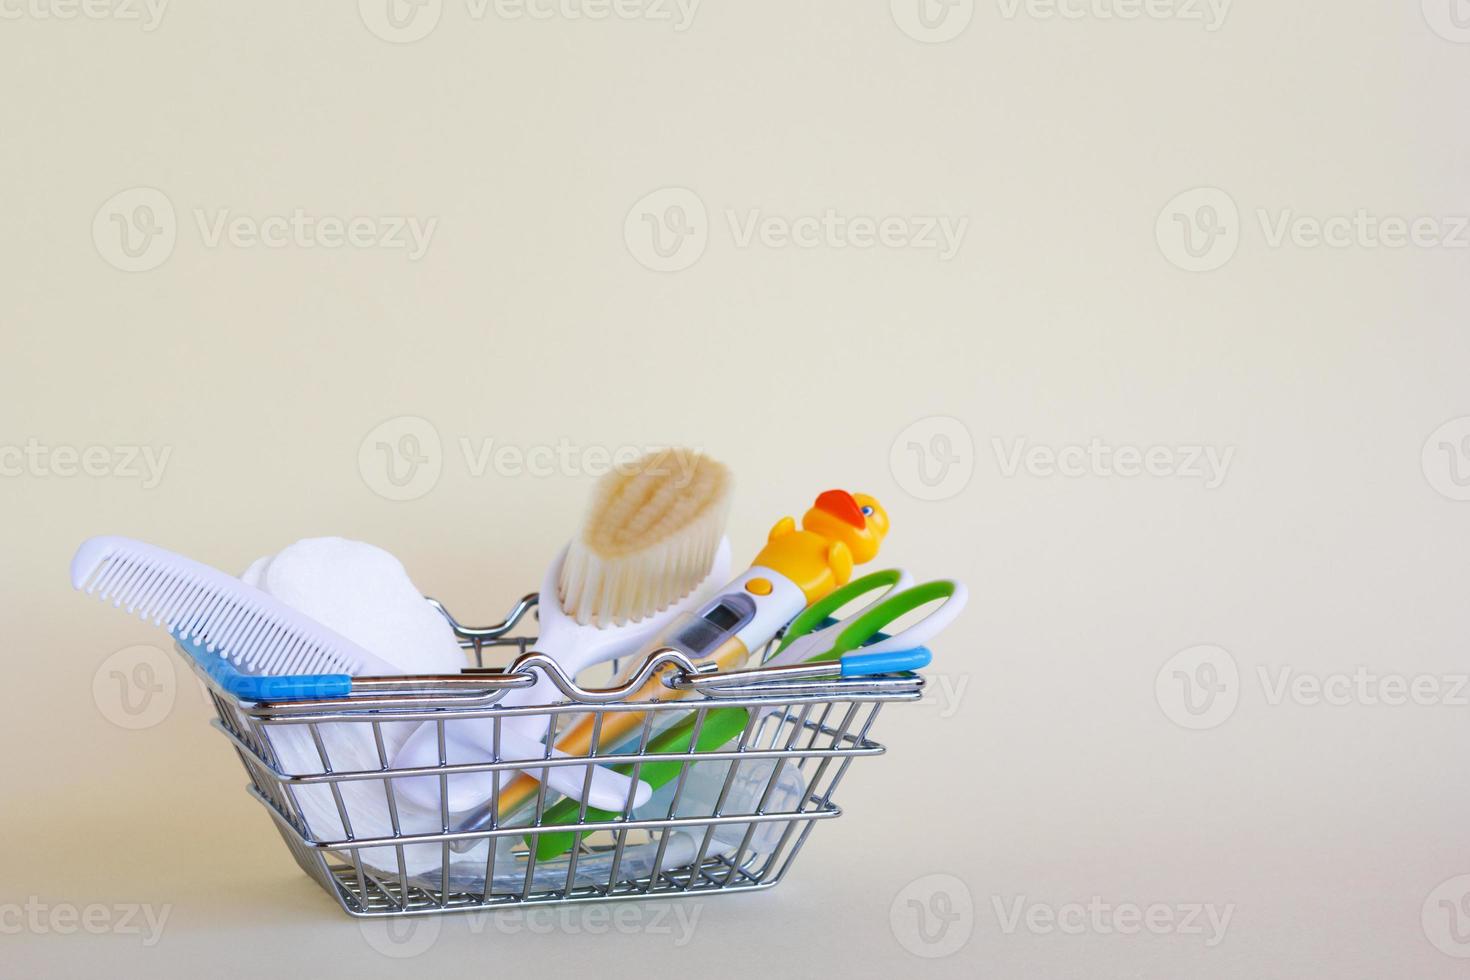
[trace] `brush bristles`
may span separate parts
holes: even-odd
[[[724,532],[733,482],[726,466],[687,449],[646,456],[624,472],[612,471],[598,481],[587,521],[569,547],[561,572],[558,594],[564,611],[582,625],[612,626],[642,619],[685,597],[709,575]]]
[[[265,674],[360,673],[365,663],[346,641],[261,592],[220,571],[151,545],[120,538],[94,539],[83,545],[72,568],[74,586],[165,628],[180,639],[201,643],[207,651],[221,654],[247,670]]]

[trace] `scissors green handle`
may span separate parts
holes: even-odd
[[[858,598],[882,588],[886,596],[907,588],[913,583],[907,571],[900,569],[888,569],[870,573],[850,582],[809,606],[791,621],[769,662],[774,663],[779,657],[781,663],[802,662],[806,657],[795,655],[782,656],[797,640],[803,640],[803,647],[811,646],[810,637],[821,630],[838,611]]]
[[[952,622],[968,600],[966,586],[955,580],[939,580],[894,591],[847,620],[828,624],[829,615],[857,597],[885,585],[891,588],[902,580],[902,573],[895,570],[874,573],[851,583],[810,607],[793,621],[776,652],[763,666],[780,666],[793,663],[820,662],[838,659],[861,648],[861,658],[920,648]],[[906,614],[938,600],[946,600],[917,623],[892,635],[870,642],[888,626]]]
[[[955,618],[967,599],[964,584],[948,579],[911,587],[908,574],[896,569],[872,573],[849,583],[813,605],[793,620],[773,657],[760,667],[731,676],[759,676],[766,667],[779,666],[798,671],[796,664],[840,660],[843,677],[921,669],[929,663],[930,652],[922,646]],[[648,752],[656,754],[713,753],[739,735],[748,726],[750,707],[710,709],[695,741],[695,713],[658,735],[648,745]],[[577,831],[539,830],[525,839],[542,861],[565,853],[574,845]],[[941,598],[947,601],[915,625],[876,643],[864,645],[886,626],[912,610]],[[678,760],[640,764],[638,777],[656,789],[674,778],[687,763]],[[548,809],[539,828],[577,823],[583,804],[567,797]],[[829,625],[830,617],[848,603],[882,587],[886,596],[850,619]],[[584,813],[588,821],[620,820],[622,814],[587,806]],[[634,771],[632,762],[612,767],[625,774]]]

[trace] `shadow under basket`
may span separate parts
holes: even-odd
[[[207,686],[219,717],[212,723],[232,742],[250,778],[250,794],[265,807],[299,866],[354,916],[430,914],[541,903],[672,897],[768,888],[784,878],[815,824],[842,815],[832,796],[855,758],[884,753],[869,734],[884,703],[919,699],[924,681],[911,671],[817,678],[772,667],[714,679],[671,650],[652,655],[633,680],[619,688],[584,689],[539,653],[526,654],[533,637],[512,635],[536,603],[531,594],[496,627],[463,627],[439,606],[466,650],[469,666],[463,674],[415,677],[302,678],[280,687],[239,675],[219,656],[182,643],[179,650]],[[569,768],[588,793],[596,766],[605,766],[654,791],[636,807],[631,791],[619,809],[597,809],[537,782],[528,799],[514,806],[509,774]],[[540,750],[589,716],[593,721],[589,750],[565,756],[513,757],[502,751],[501,731],[534,729]],[[395,752],[409,734],[431,725],[440,751],[436,766],[395,766]],[[553,705],[499,707],[506,691],[533,683],[539,672],[550,676],[567,698]],[[622,697],[657,672],[682,698],[629,702]],[[523,654],[504,671],[483,668],[485,651],[511,647]],[[464,810],[451,783],[485,788]],[[476,753],[466,761],[445,749],[470,737]],[[599,737],[604,727],[629,732],[618,739]],[[436,805],[422,803],[426,786]]]

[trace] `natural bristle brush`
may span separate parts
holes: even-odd
[[[538,599],[539,636],[532,648],[553,658],[569,676],[638,651],[679,617],[699,606],[730,574],[730,547],[723,534],[732,490],[732,478],[725,465],[692,450],[676,449],[648,455],[599,479],[582,529],[547,571]],[[495,728],[492,718],[461,720],[446,724],[443,762],[451,764],[490,762]],[[493,782],[488,771],[450,775],[448,805],[453,812],[476,809],[492,798]],[[425,724],[408,740],[394,760],[395,766],[438,766],[441,762],[437,725]],[[534,686],[509,691],[497,704],[508,707],[557,703],[566,699],[553,680],[540,674]],[[502,716],[502,732],[540,741],[547,737],[550,714]],[[403,796],[421,805],[439,806],[440,777],[426,776],[401,781]],[[580,767],[559,767],[581,780]],[[514,770],[501,771],[502,784],[515,776]],[[646,799],[650,791],[642,784],[637,799]],[[543,770],[527,770],[539,779]]]
[[[712,575],[718,550],[728,545],[723,538],[733,484],[727,467],[705,456],[680,450],[681,466],[656,456],[633,463],[628,473],[612,472],[598,481],[584,526],[568,547],[557,573],[558,610],[580,626],[610,627],[648,620],[691,594]],[[561,641],[547,638],[543,601],[543,632],[537,648],[561,656],[550,648]]]

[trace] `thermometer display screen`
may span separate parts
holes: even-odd
[[[714,600],[699,614],[691,616],[678,627],[668,642],[695,658],[705,657],[724,643],[756,615],[755,603],[741,594],[727,594]]]
[[[703,618],[721,631],[728,631],[743,619],[741,612],[722,603],[710,609]]]

